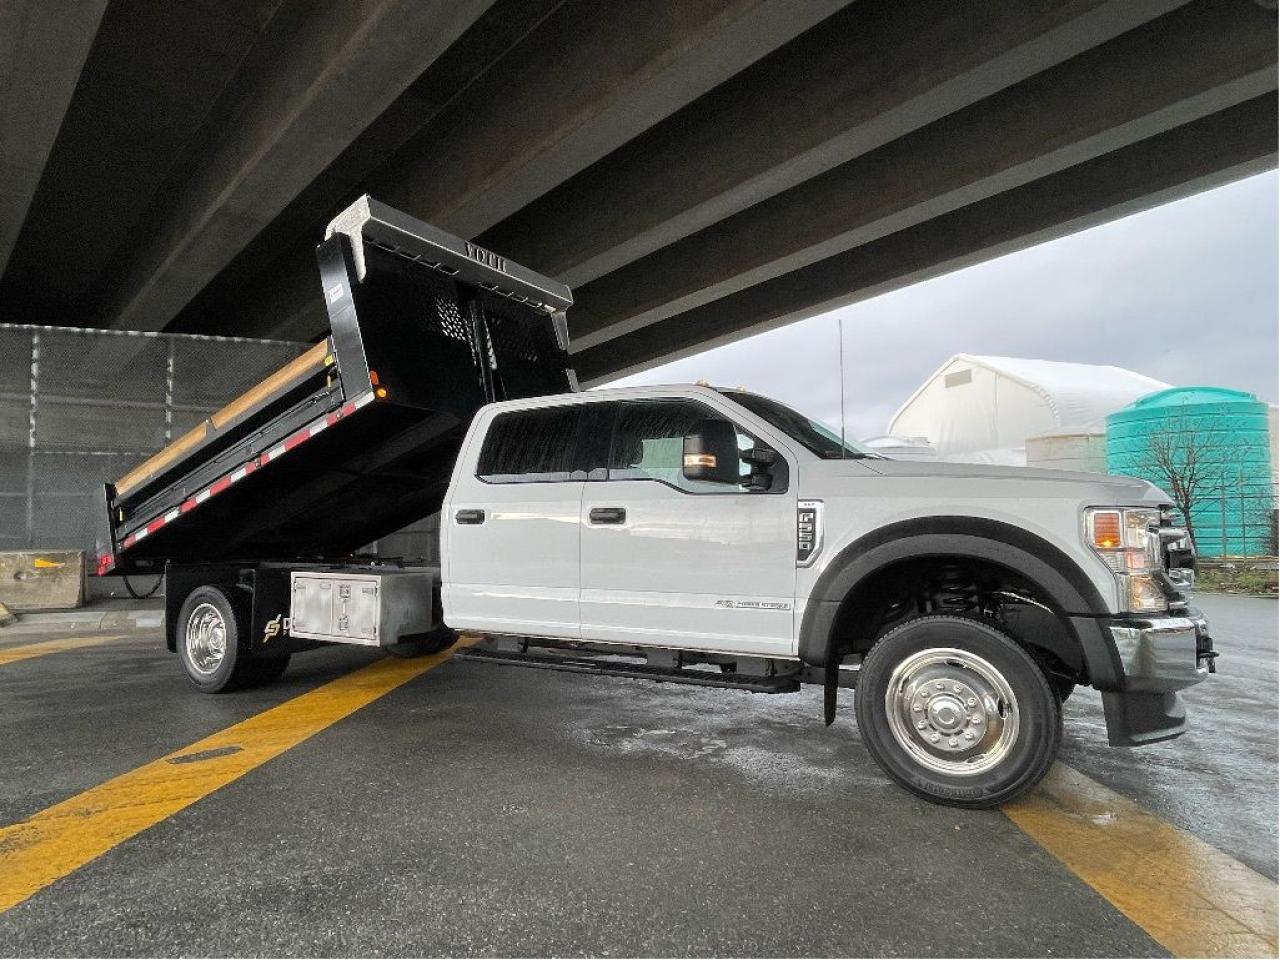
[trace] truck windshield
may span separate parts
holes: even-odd
[[[821,422],[810,418],[776,401],[759,395],[737,390],[719,390],[723,395],[731,399],[783,432],[822,459],[844,459],[881,458],[879,455],[847,439],[842,446],[840,438]]]

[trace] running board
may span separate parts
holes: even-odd
[[[714,673],[708,671],[621,663],[588,657],[521,652],[472,647],[459,650],[452,655],[455,660],[469,660],[550,670],[721,688],[746,690],[752,692],[773,694],[795,692],[801,688],[799,675],[775,676],[757,676],[748,674]]]

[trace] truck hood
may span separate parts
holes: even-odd
[[[1147,481],[1131,477],[1084,472],[970,463],[930,462],[870,458],[847,461],[824,461],[823,466],[840,475],[851,475],[860,470],[867,470],[886,477],[905,478],[935,478],[942,482],[960,479],[984,479],[996,481],[1045,482],[1058,483],[1096,492],[1104,490],[1118,500],[1168,501],[1169,497]]]

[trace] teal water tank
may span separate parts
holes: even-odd
[[[1176,387],[1141,397],[1131,405],[1106,417],[1107,472],[1140,477],[1156,484],[1176,501],[1175,484],[1195,481],[1190,520],[1200,556],[1259,556],[1273,553],[1272,528],[1275,503],[1268,426],[1268,407],[1250,393],[1218,387]]]

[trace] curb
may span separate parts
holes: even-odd
[[[13,615],[6,621],[0,616],[0,638],[21,633],[54,633],[72,631],[129,630],[160,629],[164,624],[164,609],[95,611],[89,610]]]

